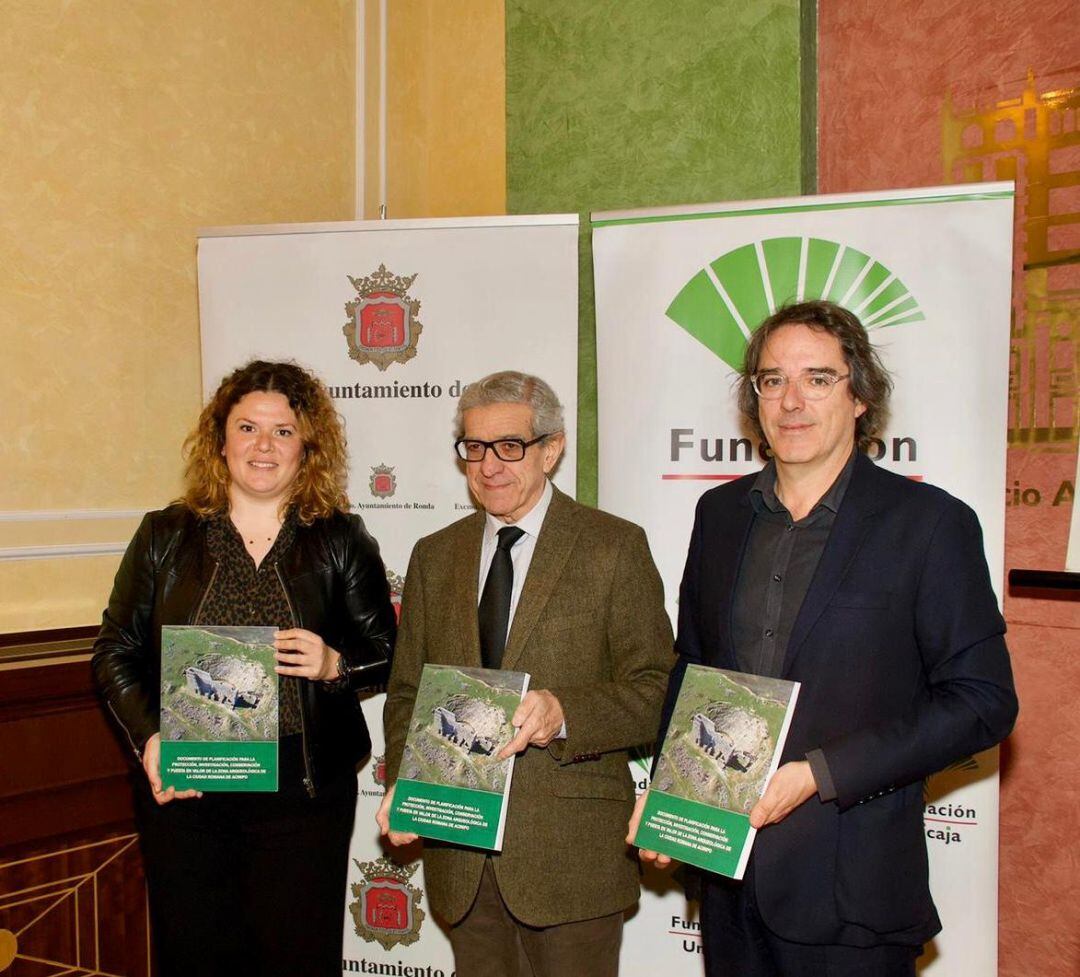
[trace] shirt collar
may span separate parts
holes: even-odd
[[[775,462],[771,460],[758,474],[750,491],[750,497],[755,510],[760,512],[765,508],[774,513],[788,512],[786,508],[776,495],[776,473]],[[845,465],[830,487],[812,508],[811,513],[822,507],[830,509],[833,513],[837,513],[851,479],[858,450],[853,449]]]
[[[493,540],[498,530],[510,525],[514,525],[521,529],[529,536],[534,537],[538,536],[545,518],[553,496],[553,489],[550,480],[545,479],[545,487],[539,500],[529,512],[515,523],[509,524],[490,514],[486,514],[484,538],[486,542]]]

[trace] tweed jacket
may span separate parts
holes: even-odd
[[[637,859],[623,841],[635,794],[628,766],[628,749],[653,741],[673,657],[671,625],[664,608],[662,584],[641,527],[576,503],[556,489],[538,539],[508,638],[502,668],[529,672],[532,689],[552,691],[563,707],[568,736],[544,749],[529,747],[516,759],[502,849],[492,860],[500,892],[512,914],[529,925],[546,926],[610,914],[634,904],[639,892]],[[385,709],[388,784],[396,781],[407,726],[424,662],[479,668],[478,578],[485,514],[480,511],[416,543],[407,572],[400,629]],[[435,911],[453,924],[463,917],[475,898],[486,856],[482,851],[427,841],[423,857],[429,898]]]

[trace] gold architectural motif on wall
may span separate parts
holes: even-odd
[[[133,894],[142,904],[142,933],[148,933],[145,917],[145,898],[135,892],[143,887],[137,836],[131,834],[0,864],[0,974],[21,977],[121,977],[149,973],[149,949],[145,937],[140,939],[135,967],[130,966],[132,950],[129,918],[125,919],[124,907],[130,907]]]
[[[947,183],[1016,180],[1016,223],[1009,401],[1009,442],[1042,447],[1052,450],[1073,450],[1080,432],[1080,399],[1077,392],[1080,375],[1080,84],[1040,92],[1031,72],[1018,97],[958,111],[948,96],[943,107],[943,162]]]

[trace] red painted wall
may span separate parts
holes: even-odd
[[[1008,467],[1006,486],[1006,567],[1064,568],[1077,457],[1080,319],[1080,0],[999,0],[979,4],[932,0],[884,3],[873,0],[819,0],[819,191],[834,192],[947,184],[977,180],[1016,179],[1017,191]],[[1002,752],[1002,837],[1000,894],[1000,973],[1006,977],[1076,977],[1080,962],[1080,601],[1008,594],[1004,605],[1022,710],[1017,730]]]

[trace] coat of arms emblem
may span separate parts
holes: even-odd
[[[396,478],[393,467],[381,464],[373,467],[369,482],[370,491],[373,496],[379,498],[385,498],[393,496],[396,490]]]
[[[407,293],[418,274],[399,276],[387,271],[385,264],[380,264],[377,271],[361,278],[348,277],[359,296],[344,305],[348,318],[342,330],[348,342],[350,357],[361,364],[371,362],[384,372],[393,362],[404,363],[416,355],[417,342],[423,327],[418,318],[421,303]]]
[[[356,900],[348,905],[354,921],[356,934],[368,942],[377,942],[387,951],[397,944],[408,945],[417,941],[425,914],[419,905],[422,893],[418,887],[408,884],[417,867],[416,863],[410,866],[397,865],[384,856],[374,861],[362,863],[354,859],[354,863],[361,872],[361,881],[351,885],[351,891]]]
[[[401,612],[401,605],[405,580],[403,576],[387,569],[386,574],[388,584],[390,591],[391,602],[395,613],[398,625],[400,624]]]

